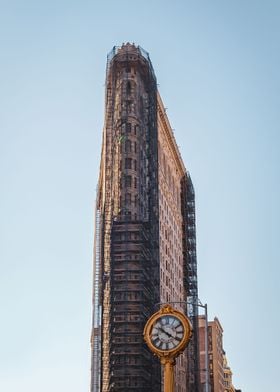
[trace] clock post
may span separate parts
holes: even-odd
[[[164,367],[164,392],[174,392],[174,367],[176,362],[175,360],[185,349],[192,335],[192,328],[189,319],[181,312],[175,309],[171,305],[166,304],[157,312],[152,315],[147,322],[144,329],[144,339],[148,347],[155,355],[159,357],[161,363]]]
[[[174,367],[176,363],[175,359],[169,358],[165,358],[163,357],[159,360],[161,360],[161,364],[164,365],[164,392],[173,392],[174,390]]]

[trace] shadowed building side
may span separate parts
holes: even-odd
[[[100,385],[98,390],[94,380],[98,377],[92,370],[92,391],[130,391],[160,390],[160,366],[144,344],[142,336],[145,322],[153,312],[154,304],[159,302],[159,225],[158,221],[157,140],[156,81],[147,53],[132,45],[126,45],[121,48],[115,48],[108,58],[106,81],[106,109],[103,139],[101,171],[98,194],[101,230],[100,241],[101,252],[99,282],[99,306],[101,311],[100,326],[100,350],[97,354],[100,362]]]

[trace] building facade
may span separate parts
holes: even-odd
[[[224,392],[236,392],[232,382],[232,373],[231,369],[228,364],[228,362],[225,354],[224,353],[223,360],[224,379]]]
[[[211,388],[209,389],[213,392],[224,392],[224,367],[223,369],[224,361],[223,336],[223,329],[217,317],[212,321],[208,321],[208,346],[209,370],[209,377]],[[200,317],[199,320],[200,349],[200,353],[201,365],[205,363],[205,346],[204,342],[205,330],[205,323],[203,317]],[[201,377],[203,377],[202,383],[204,384],[205,382],[206,371],[201,373]]]
[[[204,316],[199,316],[199,346],[200,350],[201,388],[202,392],[206,390],[205,386],[208,380],[210,392],[237,392],[232,383],[232,372],[227,360],[223,345],[223,329],[217,317],[215,317],[213,321],[208,321],[207,341],[208,347],[208,361],[205,361],[205,356],[207,351],[205,345],[206,341],[205,336],[205,320]],[[208,363],[208,369],[204,368],[206,363]]]
[[[108,56],[106,76],[105,120],[103,132],[102,150],[96,207],[93,307],[91,392],[127,391],[157,392],[162,390],[162,371],[158,360],[150,353],[143,340],[143,329],[147,319],[165,303],[170,303],[188,315],[192,322],[194,330],[193,338],[186,352],[178,358],[175,370],[175,391],[180,392],[199,392],[199,362],[198,311],[194,192],[191,180],[182,160],[162,102],[157,89],[156,79],[149,56],[142,48],[129,44],[115,48]]]

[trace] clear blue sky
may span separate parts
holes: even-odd
[[[1,304],[0,365],[0,390],[7,392],[81,392],[89,389],[93,226],[94,203],[99,165],[104,108],[104,88],[106,55],[113,46],[129,41],[139,44],[149,52],[158,80],[159,88],[186,165],[192,176],[196,191],[199,277],[200,300],[208,303],[210,317],[218,316],[224,328],[224,344],[234,375],[234,384],[245,392],[270,392],[278,390],[276,384],[279,373],[279,259],[280,183],[279,179],[280,3],[276,0],[258,0],[140,1],[2,0],[0,18],[0,179],[1,195],[0,300]]]

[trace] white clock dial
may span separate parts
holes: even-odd
[[[154,324],[151,331],[151,341],[153,345],[157,348],[161,350],[172,350],[177,347],[182,340],[184,335],[184,329],[182,323],[176,316],[168,315],[164,315],[159,318]]]

